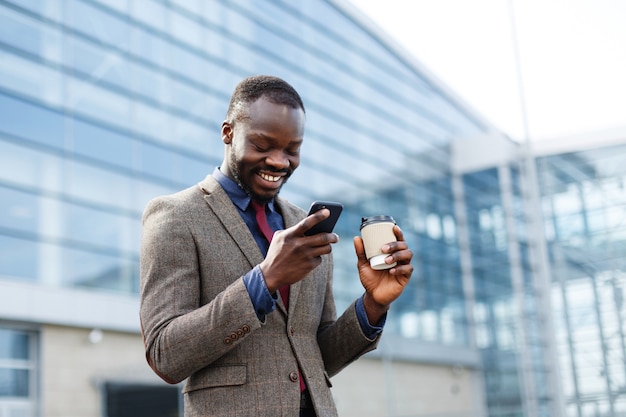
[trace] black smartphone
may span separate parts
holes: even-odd
[[[323,232],[327,233],[331,233],[343,209],[343,205],[341,203],[324,201],[314,201],[309,209],[308,216],[326,207],[330,212],[330,216],[319,223],[315,225],[304,233],[305,235],[309,236]]]

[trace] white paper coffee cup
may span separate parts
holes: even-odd
[[[360,228],[362,237],[364,244],[366,256],[370,263],[371,269],[380,270],[389,269],[396,266],[396,262],[389,264],[385,264],[385,259],[388,255],[381,251],[382,246],[386,244],[397,240],[393,230],[396,223],[392,216],[381,215],[379,216],[363,217]]]

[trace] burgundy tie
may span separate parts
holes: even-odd
[[[254,200],[251,200],[251,204],[255,212],[256,219],[259,230],[263,233],[268,242],[271,242],[274,232],[268,223],[265,209],[266,205],[265,203],[260,203]],[[289,285],[284,285],[278,289],[286,309],[288,310],[289,304]],[[304,391],[306,388],[302,375],[299,369],[298,370],[300,392]]]
[[[257,224],[259,229],[263,234],[267,240],[267,241],[271,243],[274,232],[268,223],[265,210],[266,204],[264,203],[260,203],[252,199],[251,204],[255,212]],[[285,285],[279,288],[279,292],[280,294],[286,309],[288,310],[289,302],[289,285]]]

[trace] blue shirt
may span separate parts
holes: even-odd
[[[242,218],[248,227],[263,255],[266,256],[269,247],[269,243],[256,226],[256,219],[254,210],[250,205],[251,197],[233,180],[222,173],[218,168],[214,169],[212,175],[222,187],[238,210]],[[275,309],[278,295],[269,293],[259,264],[243,276],[244,283],[247,289],[259,320],[264,321],[266,315],[270,313]],[[381,333],[386,319],[386,315],[376,326],[372,326],[367,319],[362,296],[356,301],[356,312],[362,331],[371,340]],[[284,230],[284,223],[281,215],[275,208],[274,199],[267,203],[266,213],[269,225],[274,230]]]

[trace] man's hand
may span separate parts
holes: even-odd
[[[287,229],[275,232],[266,257],[260,265],[268,289],[272,294],[283,285],[292,284],[301,280],[316,267],[321,263],[321,256],[331,252],[331,245],[339,241],[338,235],[334,233],[320,233],[310,236],[305,236],[304,233],[316,224],[329,217],[330,213],[329,209],[322,209],[307,217],[295,225]]]
[[[357,266],[361,282],[365,289],[364,305],[370,324],[377,324],[388,309],[391,303],[399,297],[408,283],[414,268],[410,263],[413,255],[404,239],[401,229],[396,225],[393,230],[398,241],[386,244],[381,248],[382,252],[387,254],[386,263],[390,264],[397,262],[395,267],[385,270],[376,270],[372,269],[366,257],[362,238],[358,235],[354,239],[354,246],[358,260]]]

